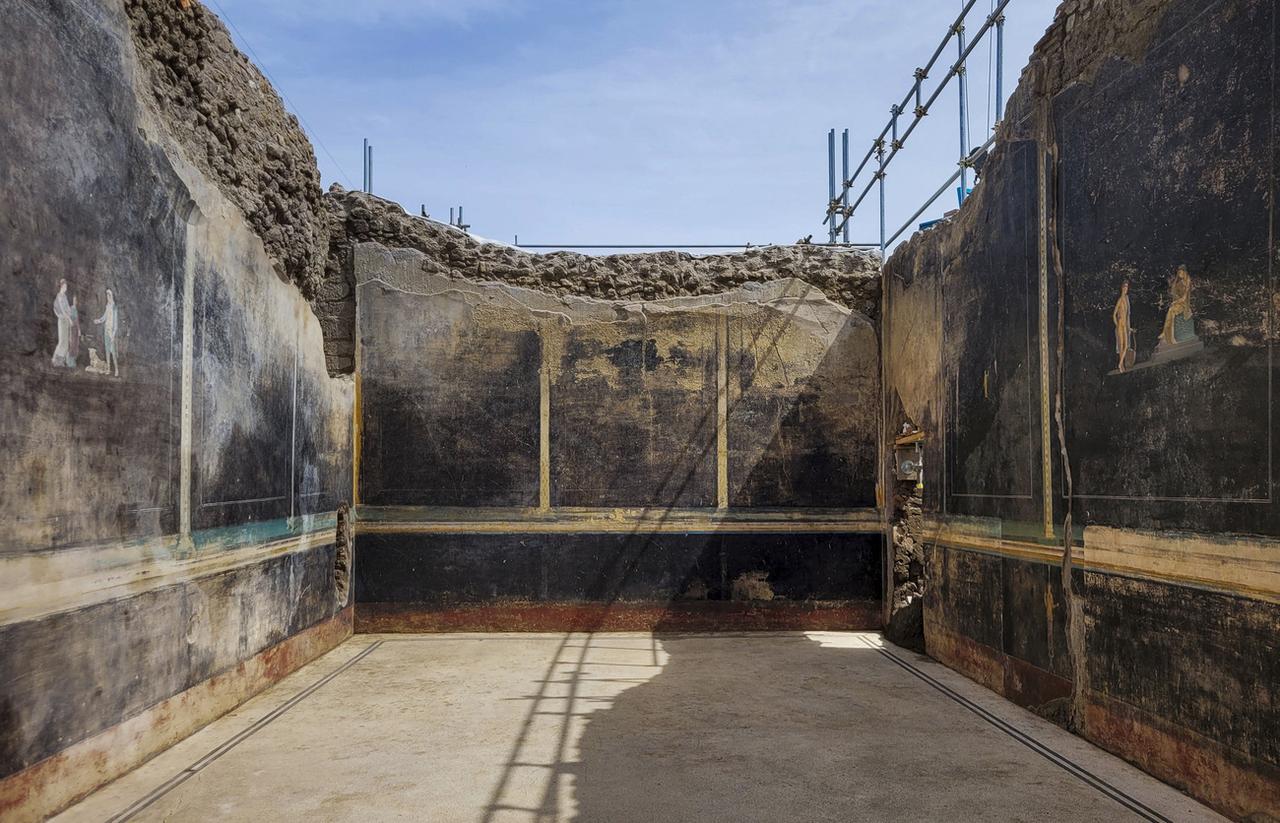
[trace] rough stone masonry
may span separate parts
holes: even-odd
[[[336,186],[323,193],[314,152],[296,117],[289,113],[268,80],[235,46],[221,20],[194,0],[125,0],[137,56],[153,90],[155,111],[188,155],[245,214],[283,278],[296,283],[314,307],[325,331],[327,361],[332,374],[350,373],[354,367],[354,280],[351,267],[353,246],[365,240],[424,252],[430,273],[483,281],[496,281],[552,293],[631,302],[726,291],[747,283],[799,278],[822,290],[829,298],[875,320],[879,313],[879,258],[875,253],[806,245],[766,247],[737,254],[701,256],[672,252],[591,257],[565,252],[536,256],[502,244],[483,242],[446,224],[410,216],[394,203]]]

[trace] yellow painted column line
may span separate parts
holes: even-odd
[[[542,350],[540,370],[540,394],[539,469],[539,510],[548,511],[551,507],[550,433],[550,371],[549,336],[545,332],[542,336]]]
[[[362,355],[361,294],[361,287],[358,282],[354,287],[354,295],[356,303],[356,314],[354,326],[354,348],[353,379],[354,383],[351,432],[352,440],[352,492],[351,496],[353,515],[356,506],[360,504],[359,484],[362,453],[363,425],[362,392]]]
[[[354,393],[352,417],[352,506],[360,505],[359,482],[362,448],[362,382],[357,356],[357,363],[354,378]]]
[[[194,317],[195,287],[195,256],[197,226],[202,218],[199,211],[193,207],[192,214],[188,216],[186,226],[186,251],[184,263],[182,317],[182,348],[180,428],[179,551],[194,550],[192,538],[193,452]]]
[[[1038,177],[1039,243],[1039,319],[1040,389],[1041,436],[1042,440],[1042,476],[1043,522],[1045,537],[1054,537],[1054,519],[1050,406],[1048,290],[1049,285],[1048,208],[1046,157],[1042,147],[1038,147],[1037,155]]]
[[[717,507],[722,510],[729,509],[728,449],[728,315],[723,313],[718,316],[717,327],[717,491]]]

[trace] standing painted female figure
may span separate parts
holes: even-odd
[[[106,305],[102,316],[94,321],[95,325],[103,325],[104,355],[108,371],[114,368],[114,376],[119,376],[118,356],[116,346],[116,337],[118,329],[118,313],[112,289],[106,289]]]
[[[57,324],[57,344],[52,359],[52,364],[56,366],[67,367],[75,366],[70,356],[70,344],[72,332],[72,307],[67,295],[67,280],[63,277],[59,282],[59,290],[54,302],[53,308]]]

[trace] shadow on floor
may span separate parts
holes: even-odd
[[[874,635],[823,633],[721,635],[573,635],[566,638],[544,685],[545,699],[533,702],[529,716],[559,715],[562,732],[553,763],[544,763],[542,803],[503,807],[501,785],[484,820],[670,821],[893,820],[1125,820],[1126,810],[1064,770],[1039,757],[878,653]],[[515,753],[503,782],[526,764]],[[897,656],[918,662],[923,659],[899,648]]]

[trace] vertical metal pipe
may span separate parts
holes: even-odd
[[[996,29],[996,123],[1003,121],[1004,104],[1003,83],[1004,33],[1005,17],[1003,13],[997,18]]]
[[[969,153],[968,126],[967,71],[965,64],[961,62],[958,72],[960,148],[960,159],[962,164],[967,160]],[[959,201],[962,205],[968,189],[968,166],[961,165]],[[957,30],[960,61],[964,60],[966,49],[964,23],[962,22]]]
[[[835,143],[835,129],[831,128],[828,135],[828,179],[829,189],[828,208],[830,209],[836,198]],[[831,213],[831,219],[829,225],[829,244],[835,244],[837,236],[837,222],[835,213]]]
[[[882,265],[883,265],[886,247],[886,209],[884,148],[882,143],[878,150],[879,170],[880,228],[880,246]]]
[[[450,226],[455,225],[454,207],[450,207],[450,215],[449,222]]]
[[[843,208],[847,209],[849,201],[849,190],[846,184],[850,173],[849,136],[849,129],[844,129],[842,140],[842,185],[841,204]],[[850,225],[846,215],[842,213],[842,218],[844,223],[843,236],[843,242],[847,245],[850,241]]]
[[[461,227],[465,226],[463,215],[463,208],[460,204],[458,207],[458,225]]]
[[[367,193],[369,189],[368,162],[368,153],[369,147],[367,138],[363,139],[362,156],[362,167],[363,171],[362,186],[362,191]]]

